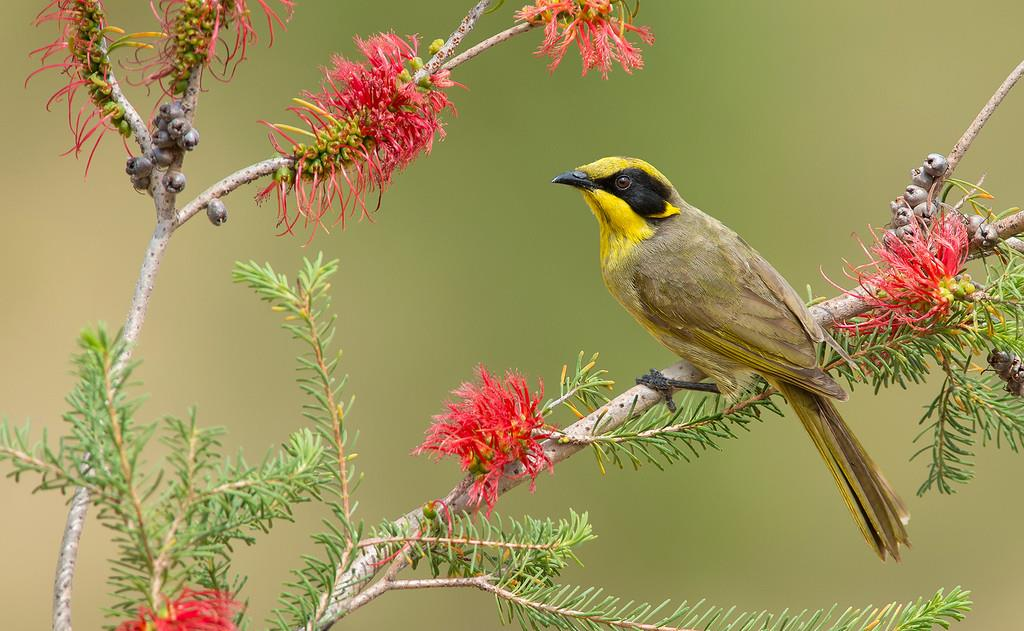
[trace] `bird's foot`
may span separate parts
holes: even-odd
[[[718,386],[712,383],[694,382],[677,380],[666,377],[663,373],[655,369],[651,369],[648,373],[636,378],[636,384],[645,386],[657,392],[663,397],[668,408],[672,412],[676,411],[676,406],[673,399],[673,391],[681,389],[714,393],[720,393]]]

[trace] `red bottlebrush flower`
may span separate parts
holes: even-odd
[[[167,602],[163,611],[157,613],[147,608],[140,608],[138,618],[123,623],[117,627],[117,631],[238,631],[233,619],[241,609],[241,605],[226,594],[215,590],[195,591],[185,589],[177,599]]]
[[[55,40],[47,45],[32,51],[31,55],[39,57],[42,67],[31,73],[25,83],[40,72],[57,69],[67,78],[67,83],[51,96],[46,105],[48,110],[56,102],[65,101],[68,111],[68,124],[75,140],[65,155],[74,153],[77,157],[91,140],[95,140],[89,152],[86,171],[99,144],[106,132],[115,130],[125,137],[131,136],[131,129],[124,117],[125,111],[111,97],[109,52],[121,46],[148,46],[136,41],[137,35],[127,35],[113,40],[112,35],[123,35],[123,30],[108,26],[100,0],[52,0],[34,20],[37,26],[54,22],[59,32]],[[76,105],[76,97],[83,88],[88,94],[88,101]]]
[[[444,137],[440,113],[452,105],[443,90],[453,85],[446,70],[414,82],[414,75],[424,64],[417,55],[416,37],[402,38],[394,34],[379,34],[366,40],[354,40],[366,61],[353,61],[340,56],[333,57],[331,66],[323,69],[324,77],[320,92],[307,92],[289,109],[300,118],[308,130],[286,125],[265,123],[272,129],[271,140],[279,153],[294,158],[294,164],[276,174],[273,183],[260,193],[259,199],[264,199],[273,191],[277,193],[279,225],[288,233],[300,219],[315,230],[335,201],[342,207],[337,221],[344,223],[348,210],[359,206],[364,216],[369,215],[364,197],[371,189],[384,190],[396,171],[406,166],[422,153],[430,151],[435,137]],[[309,138],[305,143],[295,140],[291,134],[300,134]],[[295,213],[289,211],[288,196],[294,197]]]
[[[480,365],[480,384],[464,383],[452,393],[462,400],[447,404],[447,413],[435,416],[424,442],[412,452],[418,454],[432,452],[438,458],[448,455],[459,457],[463,470],[477,475],[470,493],[476,503],[486,502],[489,513],[497,500],[499,484],[507,464],[518,463],[523,467],[522,475],[531,477],[531,490],[537,476],[543,468],[552,469],[552,463],[545,453],[539,441],[549,435],[543,431],[544,422],[539,410],[543,386],[535,397],[531,394],[525,380],[517,374],[509,372],[501,382]]]
[[[591,69],[598,69],[606,79],[613,62],[617,62],[627,74],[644,66],[640,48],[627,39],[627,33],[633,33],[643,42],[649,45],[654,43],[654,37],[649,27],[637,26],[632,23],[633,17],[623,0],[538,0],[533,4],[525,6],[515,14],[518,20],[534,24],[545,24],[545,37],[536,54],[552,58],[549,68],[553,72],[560,63],[570,46],[575,43],[581,55],[583,76]]]
[[[843,328],[856,332],[891,330],[904,325],[920,331],[927,330],[929,323],[950,313],[955,302],[965,298],[976,290],[967,278],[957,279],[968,259],[969,241],[966,225],[958,213],[941,213],[928,228],[918,221],[902,240],[889,231],[870,248],[871,261],[848,274],[867,290],[864,300],[871,307],[866,315],[856,321],[838,324]]]
[[[167,37],[155,58],[141,61],[145,83],[161,82],[167,95],[180,94],[184,92],[193,73],[204,67],[210,67],[215,77],[222,80],[229,80],[240,62],[246,58],[247,47],[258,39],[252,20],[252,13],[247,0],[159,0],[159,4],[153,8]],[[275,28],[284,28],[294,9],[294,0],[277,0],[284,11],[284,18],[270,4],[270,0],[255,0],[266,19],[271,46],[273,42]]]

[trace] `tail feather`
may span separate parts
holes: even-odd
[[[889,483],[845,423],[831,401],[827,398],[792,384],[777,381],[774,386],[783,394],[797,413],[805,428],[833,475],[843,499],[868,543],[884,561],[888,555],[900,561],[900,545],[911,546],[905,526],[909,521],[909,513]]]

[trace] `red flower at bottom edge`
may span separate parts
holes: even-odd
[[[235,601],[225,593],[215,590],[195,591],[186,588],[177,599],[167,602],[165,611],[158,614],[145,607],[140,608],[138,617],[134,620],[122,623],[116,631],[238,631],[233,619],[241,608],[241,604]]]

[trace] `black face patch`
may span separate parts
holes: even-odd
[[[628,203],[634,212],[645,217],[662,214],[665,210],[665,205],[671,195],[670,189],[663,183],[655,179],[651,175],[639,168],[627,168],[595,181],[598,188],[618,197]]]

